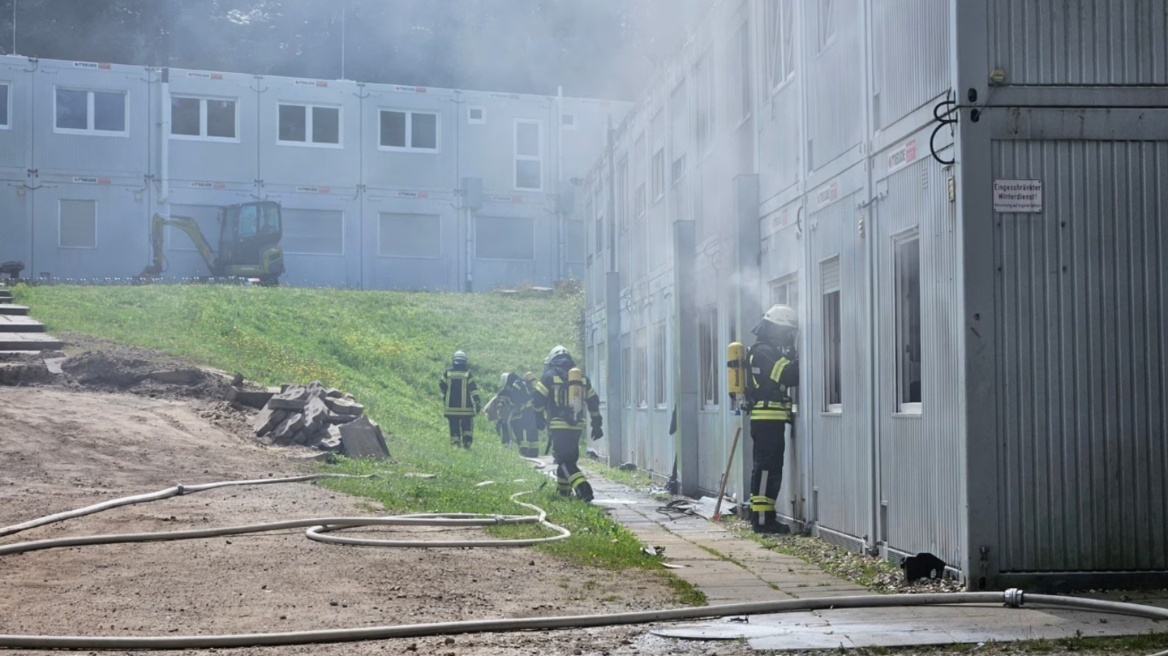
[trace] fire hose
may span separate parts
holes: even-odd
[[[1001,603],[1015,609],[1026,604],[1131,615],[1156,620],[1168,620],[1168,609],[1132,603],[1032,594],[1013,589],[1002,592],[872,595],[756,602],[608,614],[529,618],[512,618],[291,632],[190,636],[78,636],[0,635],[0,649],[139,650],[178,650],[300,645],[476,633],[599,627],[760,614],[837,609]],[[318,541],[352,545],[409,548],[464,547],[507,547],[526,546],[566,539],[572,534],[566,529],[547,521],[544,510],[516,499],[529,491],[512,494],[512,501],[537,513],[533,515],[487,515],[467,513],[431,513],[384,517],[303,519],[206,530],[102,535],[34,541],[0,546],[0,556],[64,547],[103,544],[192,539],[306,527],[306,537]],[[550,537],[523,539],[434,541],[357,539],[326,535],[339,529],[369,526],[494,526],[512,524],[539,524],[558,533]],[[302,482],[331,478],[372,478],[337,474],[318,474],[296,477],[221,482],[196,485],[179,485],[152,493],[121,498],[0,529],[0,537],[30,529],[123,506],[153,501],[225,487]],[[1152,656],[1168,656],[1167,650]]]

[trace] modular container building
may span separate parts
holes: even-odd
[[[584,275],[583,225],[564,212],[589,165],[601,151],[609,124],[623,116],[629,103],[564,97],[485,92],[59,61],[0,56],[0,260],[22,260],[28,275],[54,278],[135,277],[150,260],[149,225],[153,213],[195,217],[212,245],[217,242],[216,207],[258,199],[277,199],[283,206],[286,273],[283,280],[293,285],[474,291],[526,284],[543,285]],[[187,235],[170,228],[165,237],[167,277],[207,276],[206,266]]]
[[[893,558],[930,551],[973,590],[1023,584],[1046,588],[1162,584],[1168,579],[1168,327],[1168,227],[1168,0],[922,0],[719,0],[613,132],[577,199],[576,213],[587,228],[586,364],[600,384],[608,428],[602,446],[611,462],[633,461],[692,495],[716,493],[736,429],[749,424],[727,402],[724,347],[733,340],[752,343],[751,330],[771,303],[789,303],[800,315],[801,380],[778,508],[788,523],[845,547]],[[726,488],[747,500],[751,442],[745,429]]]

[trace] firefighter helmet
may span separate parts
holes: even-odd
[[[460,365],[465,366],[468,361],[467,354],[460,350],[454,353],[452,359],[452,363],[455,365]]]
[[[568,350],[562,345],[558,345],[551,349],[544,364],[549,364],[554,359],[558,356],[565,355],[570,355]]]
[[[509,373],[502,373],[500,381],[500,389],[505,389],[508,385],[510,378],[513,374]]]
[[[765,312],[762,319],[752,332],[760,339],[767,341],[775,341],[782,337],[793,336],[798,327],[798,319],[796,311],[792,307],[777,303]]]

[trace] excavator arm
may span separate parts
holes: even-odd
[[[180,229],[188,235],[205,262],[209,270],[215,275],[217,266],[216,255],[207,241],[195,219],[189,217],[177,216],[167,217],[157,213],[152,216],[151,231],[152,262],[142,272],[141,277],[152,277],[161,275],[164,269],[164,227],[170,226]]]

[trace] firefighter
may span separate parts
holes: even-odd
[[[496,432],[500,437],[503,445],[508,446],[511,440],[511,432],[509,424],[509,417],[511,406],[510,399],[503,392],[502,386],[499,392],[484,406],[483,413],[493,424]],[[503,374],[503,385],[506,384],[507,374]]]
[[[539,437],[535,415],[532,405],[532,391],[527,381],[516,373],[503,374],[503,384],[499,393],[510,401],[510,411],[506,422],[522,457],[533,457],[539,456]]]
[[[456,351],[453,356],[451,365],[444,374],[439,384],[444,400],[444,412],[449,424],[451,444],[469,449],[473,441],[473,430],[474,416],[481,411],[481,403],[474,378],[468,368],[467,355],[462,351]]]
[[[797,328],[797,316],[794,309],[785,305],[776,305],[767,311],[753,333],[757,339],[748,352],[747,397],[744,409],[749,413],[751,437],[753,441],[753,464],[750,501],[752,529],[759,533],[789,533],[789,527],[777,521],[775,504],[782,485],[785,448],[786,426],[793,422],[791,388],[797,386],[799,375],[795,343]]]
[[[584,428],[584,409],[591,417],[591,437],[594,441],[603,437],[602,420],[599,410],[599,400],[589,381],[577,367],[565,347],[557,346],[549,353],[542,378],[533,384],[533,407],[536,415],[546,415],[549,439],[557,466],[557,484],[559,493],[566,497],[574,493],[581,501],[590,502],[593,498],[593,490],[576,464],[579,458],[579,441]]]

